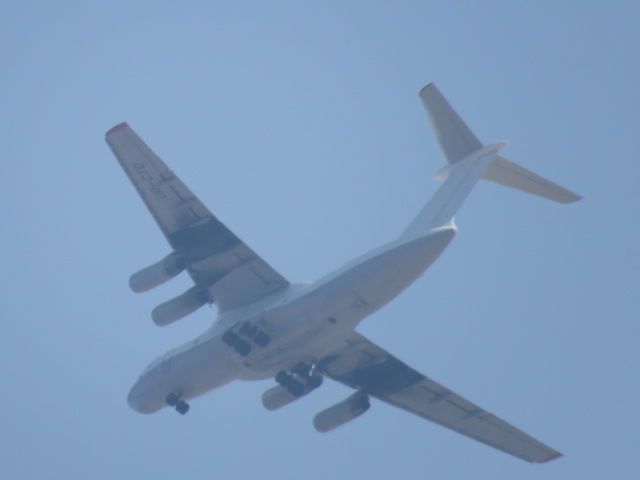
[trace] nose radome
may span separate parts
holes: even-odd
[[[136,412],[147,414],[153,413],[161,409],[165,404],[164,398],[156,388],[153,388],[153,382],[149,383],[149,379],[141,376],[132,387],[127,397],[127,403]]]
[[[132,387],[127,397],[127,402],[130,407],[135,411],[141,413],[151,413],[157,410],[152,403],[148,397],[148,392],[145,392],[141,381],[139,379]]]
[[[131,388],[127,397],[127,402],[130,407],[134,410],[140,412],[141,410],[141,396],[142,392],[140,390],[139,380]]]

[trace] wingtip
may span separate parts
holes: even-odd
[[[421,97],[431,90],[437,90],[437,88],[434,82],[430,82],[420,89],[419,94]]]
[[[109,136],[114,133],[124,128],[127,128],[128,126],[129,125],[125,122],[121,122],[114,126],[105,133],[105,136]]]
[[[557,459],[564,456],[563,455],[563,454],[559,452],[554,452],[554,453],[546,458],[534,463],[545,463],[550,462]]]
[[[569,204],[574,203],[579,201],[583,198],[582,196],[568,190],[564,189],[565,190],[564,195],[560,198],[556,200],[558,203]]]

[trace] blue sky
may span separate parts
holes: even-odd
[[[2,321],[0,325],[0,393],[5,402],[0,412],[0,467],[3,478],[253,478],[520,478],[638,478],[640,377],[638,373],[640,243],[637,141],[640,73],[636,2],[270,2],[110,2],[16,2],[4,6],[0,21],[2,181]],[[481,139],[488,143],[508,139],[504,155],[578,192],[585,200],[567,207],[487,184],[479,185],[458,215],[459,236],[427,274],[392,304],[363,322],[359,330],[412,366],[565,453],[565,458],[546,465],[530,465],[378,402],[363,417],[328,435],[317,434],[310,425],[314,413],[347,396],[347,388],[327,382],[315,393],[275,413],[264,411],[259,398],[270,382],[235,383],[195,401],[186,418],[167,410],[151,416],[138,415],[126,406],[126,393],[142,368],[160,353],[206,330],[216,313],[207,307],[171,327],[158,328],[149,320],[152,307],[189,287],[183,276],[143,296],[128,291],[127,276],[167,254],[169,248],[103,141],[104,131],[125,119],[226,224],[290,280],[312,280],[399,233],[437,187],[431,176],[444,163],[417,96],[418,89],[433,80]]]

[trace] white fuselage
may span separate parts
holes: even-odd
[[[343,337],[354,329],[360,321],[389,302],[418,278],[442,252],[454,236],[456,230],[453,225],[447,225],[411,240],[402,239],[380,247],[311,284],[295,285],[248,306],[220,313],[212,328],[192,341],[167,353],[150,364],[142,373],[129,393],[128,403],[135,410],[144,413],[152,413],[163,407],[169,394],[188,400],[237,379],[249,380],[271,378],[279,371],[288,369],[302,361],[312,365],[328,354],[337,337]],[[269,335],[271,342],[264,348],[253,348],[250,354],[242,357],[221,340],[223,333],[247,322],[256,326]]]

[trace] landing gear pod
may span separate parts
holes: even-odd
[[[209,302],[209,297],[207,292],[202,290],[198,287],[192,287],[183,294],[157,306],[152,312],[152,318],[155,323],[160,326],[164,326],[174,322],[190,314]]]
[[[186,268],[187,264],[186,260],[182,256],[172,252],[160,261],[133,274],[129,280],[129,285],[132,291],[139,293],[145,292],[167,281],[176,276]]]
[[[361,392],[356,392],[345,400],[319,413],[314,417],[313,422],[315,429],[320,432],[327,432],[336,428],[356,418],[366,412],[370,407],[369,397],[365,394]]]

